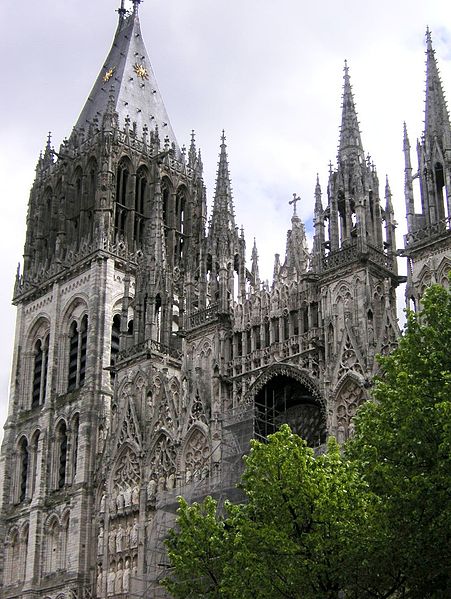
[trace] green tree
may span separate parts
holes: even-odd
[[[347,448],[347,456],[358,464],[367,483],[379,500],[366,524],[366,530],[360,531],[354,570],[357,574],[352,588],[356,597],[400,597],[420,599],[449,597],[451,586],[451,372],[451,293],[440,286],[432,286],[425,294],[421,314],[408,314],[406,329],[397,349],[391,355],[379,358],[382,374],[375,382],[373,393],[375,402],[368,402],[360,409],[356,418],[356,434]]]
[[[327,453],[316,457],[301,438],[284,425],[279,432],[269,436],[267,443],[253,441],[251,451],[246,461],[242,487],[247,497],[247,503],[236,505],[226,504],[224,515],[218,515],[216,503],[209,497],[200,505],[189,506],[181,499],[178,515],[177,530],[171,532],[167,544],[173,572],[166,581],[166,586],[176,598],[199,597],[221,597],[247,599],[261,599],[278,598],[307,599],[336,598],[344,583],[345,563],[356,531],[366,517],[369,496],[353,464],[343,459],[334,438],[330,440]]]

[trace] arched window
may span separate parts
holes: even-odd
[[[116,187],[115,228],[116,238],[125,237],[127,216],[128,207],[127,204],[128,191],[130,174],[125,160],[122,160],[119,164],[117,172]]]
[[[116,314],[113,318],[111,333],[111,344],[110,365],[112,368],[111,372],[110,370],[111,381],[113,381],[115,377],[115,373],[113,369],[115,364],[117,355],[118,355],[120,347],[120,330],[121,318],[119,314]]]
[[[35,344],[34,349],[33,381],[32,394],[32,409],[44,403],[46,394],[47,375],[48,363],[49,337],[48,335],[44,340],[38,339]]]
[[[145,168],[140,168],[137,173],[136,179],[135,196],[135,211],[134,234],[134,239],[137,247],[141,247],[143,242],[145,219],[146,206],[145,208],[148,185],[147,176]]]
[[[6,543],[6,566],[4,570],[4,581],[6,585],[17,583],[19,576],[20,544],[19,531],[15,529],[9,533],[7,542]]]
[[[59,559],[59,568],[65,570],[67,565],[67,549],[68,545],[69,523],[69,512],[66,512],[62,518],[61,531],[61,540],[60,538],[61,549]]]
[[[182,189],[177,192],[176,198],[175,215],[175,233],[176,235],[174,253],[174,264],[177,264],[181,262],[183,258],[184,243],[185,235],[185,220],[186,198],[185,190]]]
[[[87,341],[88,318],[86,314],[81,320],[81,322],[73,321],[70,327],[69,338],[69,357],[68,380],[68,391],[72,391],[77,388],[83,386],[85,380],[86,364]]]
[[[23,526],[20,536],[19,561],[18,567],[19,571],[19,581],[25,581],[27,558],[28,549],[29,531],[29,527],[28,523]]]
[[[60,489],[64,487],[66,482],[67,456],[68,443],[67,432],[67,427],[65,422],[61,421],[58,427],[56,437],[56,458],[55,462],[56,470],[56,488]]]
[[[72,424],[72,458],[71,462],[72,466],[72,480],[74,483],[77,470],[78,453],[79,433],[79,415],[77,414],[73,417]]]
[[[19,443],[19,458],[18,495],[19,502],[23,502],[27,497],[28,470],[29,468],[29,451],[27,438],[23,437]]]
[[[44,569],[46,573],[56,572],[59,566],[59,559],[60,555],[59,548],[59,543],[60,529],[59,522],[55,516],[45,528],[46,535],[45,544],[44,565]]]
[[[156,341],[160,342],[161,340],[161,309],[162,303],[160,294],[157,294],[156,298],[155,299],[155,331],[156,335],[155,337]]]

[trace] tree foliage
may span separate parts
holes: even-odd
[[[356,434],[347,447],[347,456],[356,462],[373,492],[380,499],[372,526],[373,536],[368,535],[365,551],[367,566],[359,570],[360,584],[366,584],[369,596],[391,596],[390,591],[398,596],[420,599],[446,597],[450,587],[451,554],[451,293],[442,287],[435,285],[428,289],[423,299],[423,311],[419,314],[409,313],[405,333],[399,342],[399,346],[391,355],[379,358],[383,374],[377,379],[373,390],[374,402],[368,402],[360,409],[356,418]]]
[[[177,531],[171,531],[167,544],[173,571],[165,582],[173,597],[225,597],[247,599],[267,599],[277,597],[304,599],[336,598],[343,585],[344,562],[356,531],[367,512],[367,494],[354,464],[342,458],[335,439],[330,440],[327,453],[317,457],[301,438],[284,425],[279,432],[269,436],[267,444],[253,440],[251,452],[247,458],[242,483],[248,502],[238,505],[226,504],[224,514],[218,514],[216,501],[209,497],[201,504],[188,505],[184,500],[180,500]]]
[[[264,443],[253,441],[251,451],[245,462],[242,486],[248,501],[237,505],[227,503],[220,509],[212,498],[190,506],[181,498],[176,529],[171,531],[167,543],[172,569],[164,584],[175,598],[274,599],[317,599],[343,596],[347,599],[441,599],[449,596],[451,564],[451,457],[451,293],[434,285],[424,296],[422,314],[409,314],[405,332],[392,355],[380,357],[381,373],[373,388],[374,400],[363,405],[355,418],[355,436],[341,451],[333,438],[329,439],[327,453],[318,456],[285,425]]]

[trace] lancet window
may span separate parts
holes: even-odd
[[[128,212],[127,200],[129,188],[130,173],[125,160],[122,160],[118,166],[116,184],[116,196],[115,219],[115,232],[116,240],[125,237],[127,221],[127,210]]]
[[[146,200],[148,189],[148,185],[147,174],[144,168],[140,168],[137,173],[136,179],[135,196],[135,208],[134,235],[135,243],[137,247],[142,247],[145,224]]]
[[[44,403],[46,394],[48,362],[49,340],[48,334],[44,339],[38,339],[35,344],[34,348],[33,371],[32,402],[32,409]]]
[[[87,341],[88,318],[86,314],[79,323],[74,320],[70,326],[69,339],[69,357],[68,380],[68,391],[72,391],[77,388],[83,386],[85,380],[86,364]]]
[[[68,447],[68,440],[67,427],[65,422],[63,421],[58,425],[55,442],[55,452],[56,488],[60,489],[64,487],[66,482],[67,459]]]
[[[18,464],[18,498],[19,502],[23,502],[27,497],[28,474],[29,472],[29,448],[27,439],[23,436],[19,443]]]
[[[117,356],[119,352],[120,344],[120,326],[121,322],[120,315],[116,314],[113,318],[112,326],[111,331],[111,344],[110,361],[110,365],[112,368],[110,372],[111,374],[111,381],[114,381],[115,375],[114,370],[114,366]]]

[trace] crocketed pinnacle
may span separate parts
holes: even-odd
[[[345,60],[344,73],[344,79],[342,103],[342,116],[338,154],[338,163],[347,159],[350,154],[359,155],[364,161],[364,153],[362,145],[359,126],[349,74],[349,68]]]
[[[319,179],[319,174],[317,173],[316,183],[315,188],[315,206],[314,211],[316,216],[320,215],[323,211],[322,200],[322,193],[320,184]]]
[[[431,34],[428,27],[426,34],[426,89],[425,112],[425,135],[432,136],[436,135],[440,137],[449,132],[450,126],[449,116],[438,68],[434,50],[432,44]]]
[[[222,133],[215,192],[210,228],[211,232],[215,231],[220,236],[228,231],[235,231],[235,218],[229,171],[226,142],[224,131]]]

